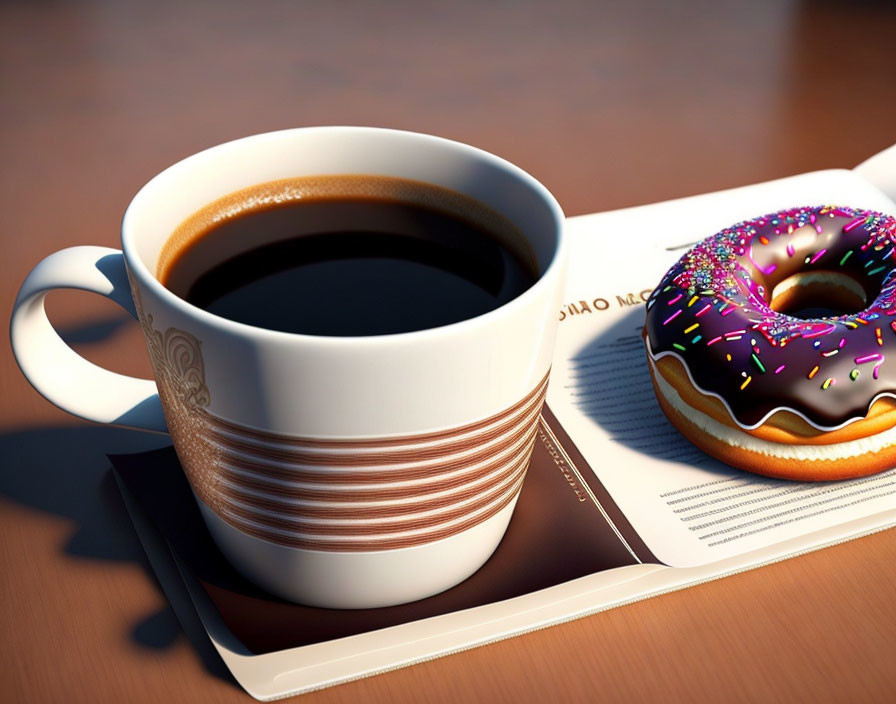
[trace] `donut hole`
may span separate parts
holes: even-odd
[[[782,280],[772,290],[769,305],[776,312],[800,319],[809,319],[841,316],[855,314],[865,309],[868,305],[868,294],[861,284],[850,276],[839,272],[827,271],[797,272]]]

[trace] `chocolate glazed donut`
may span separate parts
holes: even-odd
[[[840,206],[793,208],[734,225],[692,247],[668,272],[648,300],[644,336],[656,397],[669,420],[701,449],[733,466],[771,476],[815,480],[860,476],[896,466],[896,220],[890,215]]]

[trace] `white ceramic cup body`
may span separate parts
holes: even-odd
[[[565,265],[562,211],[546,189],[516,166],[470,146],[426,135],[372,128],[325,127],[296,129],[253,136],[214,147],[179,162],[152,179],[131,201],[122,223],[122,248],[132,293],[147,340],[167,426],[211,534],[227,558],[250,579],[281,597],[316,606],[356,608],[390,605],[429,596],[462,581],[484,563],[500,541],[512,513],[532,444],[550,365]],[[373,174],[427,182],[473,197],[507,217],[522,231],[538,258],[540,277],[530,289],[492,312],[443,327],[398,334],[362,337],[320,337],[279,332],[236,323],[194,307],[166,289],[155,276],[159,255],[170,234],[184,219],[218,198],[252,185],[280,179],[325,174]],[[100,419],[147,426],[139,413],[154,413],[152,393],[129,414]],[[35,369],[22,334],[16,352],[23,370]],[[431,483],[404,498],[405,487]]]

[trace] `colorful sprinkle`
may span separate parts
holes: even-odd
[[[751,358],[754,363],[760,371],[761,373],[765,373],[766,369],[757,355],[754,352],[751,356]]]
[[[833,324],[829,324],[823,328],[808,332],[804,332],[802,335],[802,338],[809,339],[829,334],[831,332],[836,328]]]
[[[752,379],[752,376],[748,376],[745,381],[741,384],[740,389],[744,390],[747,385],[749,384]]]
[[[816,365],[809,373],[808,375],[808,379],[811,379],[816,375],[819,370],[819,366]]]
[[[862,217],[857,217],[849,223],[843,227],[843,232],[848,233],[860,225],[865,221],[865,216],[860,216]]]
[[[679,309],[665,320],[663,323],[664,327],[666,325],[682,313],[682,309]]]
[[[816,253],[809,262],[809,264],[815,264],[827,251],[827,249],[823,249]]]

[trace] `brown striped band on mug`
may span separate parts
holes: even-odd
[[[371,516],[353,516],[341,520],[325,511],[318,518],[305,511],[291,512],[282,511],[270,512],[254,503],[225,499],[225,505],[228,512],[259,524],[282,531],[323,536],[351,536],[387,534],[433,528],[467,516],[485,508],[519,483],[525,474],[526,467],[524,463],[504,481],[470,500],[456,504],[445,504],[425,512],[416,512],[405,517],[390,518],[375,514]],[[304,520],[308,518],[317,518],[317,520]]]
[[[528,432],[540,413],[540,404],[534,404],[528,413],[517,420],[517,424],[503,437],[479,446],[477,437],[470,439],[463,452],[457,453],[446,452],[438,457],[428,457],[415,461],[406,461],[396,468],[393,464],[376,465],[368,464],[363,470],[347,464],[345,455],[339,457],[339,462],[335,467],[326,465],[310,466],[299,455],[271,457],[263,453],[252,455],[211,441],[217,452],[225,459],[223,463],[236,474],[268,481],[270,488],[291,484],[308,485],[318,489],[322,483],[326,488],[347,489],[370,487],[385,485],[407,484],[411,482],[427,485],[427,493],[438,490],[433,486],[463,474],[471,481],[488,473],[499,463],[525,443]]]
[[[511,503],[519,492],[533,447],[547,384],[546,375],[531,392],[508,409],[476,422],[436,432],[383,439],[318,440],[263,432],[220,419],[203,408],[206,440],[213,449],[215,481],[205,483],[206,502],[219,517],[240,531],[283,546],[330,551],[377,551],[425,544],[458,534],[494,516]]]
[[[282,434],[264,436],[253,428],[243,434],[237,433],[235,423],[225,423],[207,411],[207,422],[212,443],[226,452],[243,457],[285,462],[297,469],[311,469],[318,466],[329,467],[364,467],[381,468],[388,465],[418,465],[432,459],[434,465],[440,465],[445,456],[461,454],[505,437],[510,433],[518,439],[525,424],[520,421],[540,410],[548,380],[546,376],[520,403],[505,411],[475,424],[476,429],[471,431],[469,426],[461,427],[449,435],[446,430],[436,434],[407,436],[385,440],[349,440],[339,441],[290,438],[287,442]],[[395,473],[402,473],[406,470],[400,467]],[[486,455],[491,451],[483,450]]]
[[[479,514],[472,515],[456,522],[423,532],[388,535],[377,534],[375,538],[365,539],[361,536],[355,536],[347,539],[321,538],[276,531],[226,514],[220,517],[243,532],[258,538],[288,547],[333,552],[366,552],[407,548],[425,544],[451,537],[473,528],[498,514],[516,498],[522,485],[522,478],[516,484],[497,501]]]
[[[236,494],[245,493],[272,500],[281,505],[291,505],[301,503],[310,504],[348,505],[352,511],[367,505],[371,506],[387,503],[391,505],[414,507],[421,501],[427,502],[445,495],[460,497],[465,494],[471,496],[482,490],[482,484],[488,481],[490,485],[500,480],[517,467],[522,456],[519,452],[514,452],[509,459],[502,456],[471,476],[467,473],[451,475],[445,480],[423,484],[387,486],[379,487],[368,493],[363,485],[345,485],[342,491],[319,487],[327,485],[321,484],[314,488],[283,483],[272,486],[268,481],[259,481],[256,477],[238,475],[224,465],[220,465],[220,481]]]
[[[452,511],[469,512],[483,506],[524,475],[527,467],[527,454],[519,454],[512,463],[483,486],[477,486],[419,501],[403,501],[401,496],[394,502],[373,504],[369,502],[334,504],[308,503],[298,504],[283,501],[280,497],[253,494],[229,487],[227,492],[222,492],[222,499],[229,506],[270,513],[278,526],[294,521],[299,531],[302,519],[311,518],[320,521],[343,521],[352,524],[360,520],[367,521],[404,517],[412,518],[440,511],[442,517],[452,516]],[[327,528],[327,524],[316,523],[308,523],[302,530],[317,532]],[[399,529],[398,521],[394,521],[395,529]],[[388,524],[376,523],[382,527]]]

